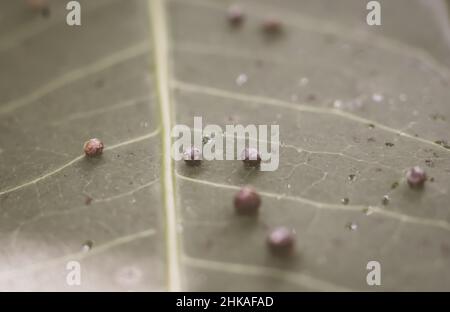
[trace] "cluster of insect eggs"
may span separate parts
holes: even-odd
[[[242,25],[245,19],[246,15],[244,11],[241,7],[236,5],[232,5],[228,10],[227,14],[227,18],[230,24],[234,27],[238,27]],[[281,20],[277,18],[272,16],[268,16],[263,20],[262,25],[262,29],[265,33],[270,34],[275,34],[280,33],[282,29],[282,25]]]

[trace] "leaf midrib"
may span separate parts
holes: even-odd
[[[177,230],[176,232],[177,221],[175,201],[175,196],[173,163],[171,157],[171,139],[170,135],[171,127],[172,106],[170,102],[169,87],[169,59],[168,36],[165,0],[148,0],[148,5],[150,12],[152,35],[154,50],[154,61],[156,77],[156,83],[158,100],[160,108],[162,131],[162,172],[163,192],[165,212],[165,226],[167,247],[166,248],[168,287],[168,291],[180,291],[181,289],[179,246]]]

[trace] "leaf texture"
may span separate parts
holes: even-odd
[[[383,26],[367,27],[365,1],[285,0],[249,0],[240,2],[246,13],[245,23],[239,29],[228,26],[225,16],[232,1],[206,0],[110,0],[82,1],[82,27],[66,26],[64,1],[51,1],[51,15],[46,19],[27,11],[20,3],[2,0],[0,8],[0,290],[154,290],[231,291],[449,290],[450,236],[449,190],[450,180],[450,152],[445,142],[450,139],[449,30],[446,1],[382,1]],[[272,173],[245,169],[239,161],[204,161],[198,169],[171,160],[171,128],[178,123],[192,127],[194,116],[202,116],[205,124],[276,124],[280,125],[280,167]],[[237,189],[246,184],[255,185],[264,200],[258,219],[244,219],[234,214],[232,200]],[[266,234],[275,226],[288,226],[296,231],[296,254],[286,260],[275,257],[267,251]],[[405,169],[418,165],[426,169],[430,179],[422,191],[411,190],[404,181]],[[82,143],[92,136],[101,138],[107,147],[100,159],[86,159],[82,154]],[[382,264],[382,285],[375,288],[366,285],[367,263],[374,259]],[[279,16],[284,30],[277,36],[266,36],[260,26],[268,15]],[[68,261],[79,261],[82,269],[82,284],[75,287],[66,283]],[[244,84],[235,83],[240,74],[249,77]],[[94,246],[88,251],[82,245],[92,240]]]

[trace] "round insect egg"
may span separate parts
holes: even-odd
[[[47,10],[49,6],[49,1],[47,0],[26,0],[26,5],[32,10],[37,12]]]
[[[278,255],[287,255],[292,253],[294,249],[295,242],[295,238],[292,230],[285,227],[278,227],[271,231],[267,239],[267,243],[270,250],[273,254]]]
[[[259,153],[258,152],[255,148],[246,148],[242,153],[241,157],[245,165],[249,167],[257,167],[259,166],[261,162],[261,158]]]
[[[227,18],[229,22],[232,26],[239,26],[243,23],[245,16],[245,15],[243,11],[240,6],[235,5],[233,5],[229,7],[227,14]]]
[[[202,159],[202,155],[201,151],[197,148],[193,147],[186,149],[183,154],[183,158],[186,164],[190,166],[197,166],[201,164]]]
[[[406,172],[406,178],[408,185],[412,188],[422,188],[427,178],[426,172],[420,167],[416,166],[411,168]]]
[[[102,141],[96,138],[95,138],[88,140],[84,145],[84,151],[85,155],[89,157],[93,157],[101,155],[103,151],[104,147],[104,145]]]
[[[349,200],[350,202],[349,198],[345,197],[346,198],[342,198],[341,201],[342,204],[345,205],[349,204]]]
[[[264,19],[262,26],[263,31],[268,34],[276,34],[281,32],[282,30],[282,24],[281,20],[275,17],[268,17]]]
[[[92,250],[93,246],[94,246],[94,242],[92,240],[89,240],[85,241],[82,245],[82,250],[83,252],[87,252],[91,250]]]
[[[234,198],[234,205],[236,213],[240,215],[246,215],[248,216],[257,214],[261,203],[261,199],[259,195],[254,188],[248,186],[244,186],[246,187],[241,188]]]

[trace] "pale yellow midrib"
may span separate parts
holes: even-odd
[[[167,246],[166,255],[167,259],[168,291],[180,291],[181,287],[179,247],[177,229],[177,221],[175,201],[173,166],[171,155],[171,139],[170,135],[171,127],[171,115],[172,117],[169,89],[168,33],[167,28],[165,6],[165,0],[148,0],[148,4],[150,12],[152,34],[154,45],[154,60],[156,72],[156,77],[157,91],[160,107],[162,130],[162,139],[163,151],[162,168],[164,201],[166,224],[166,236]]]

